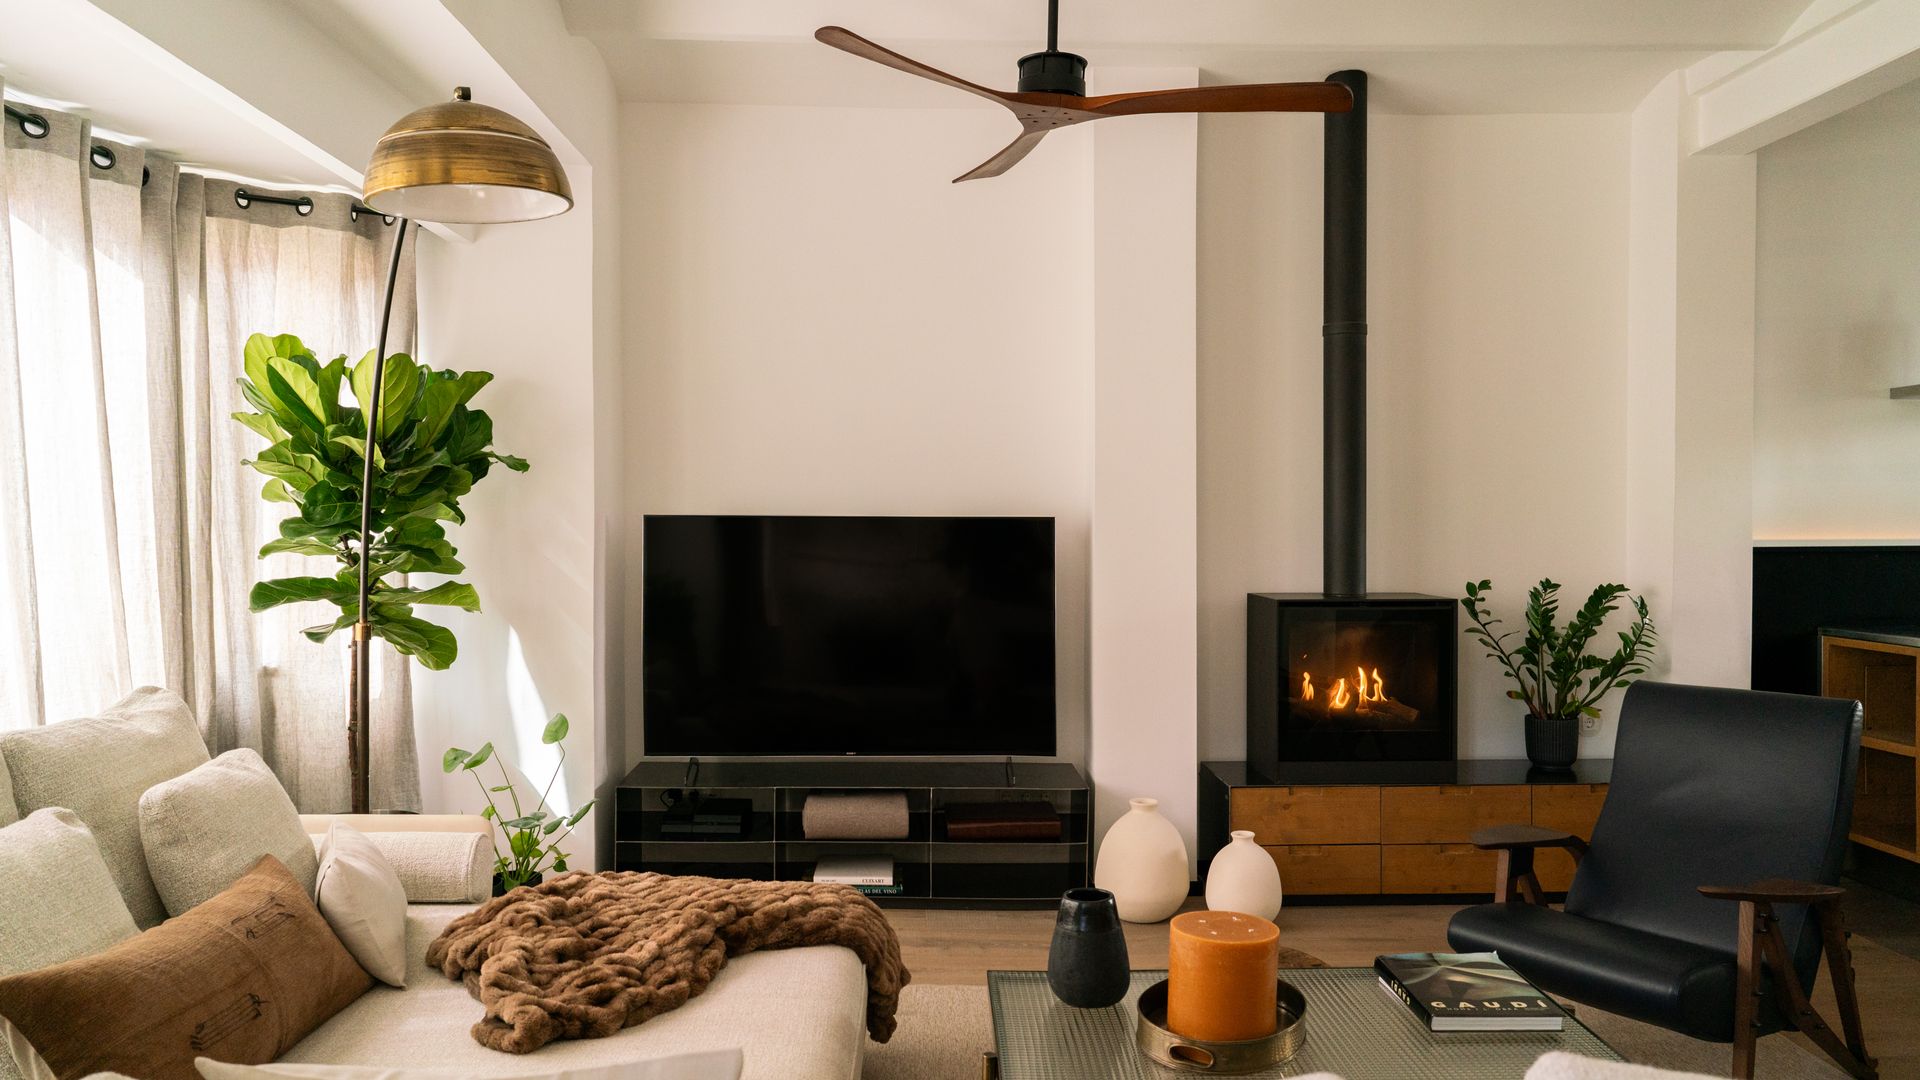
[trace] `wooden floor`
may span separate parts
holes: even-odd
[[[904,959],[916,983],[983,986],[989,969],[1044,969],[1054,918],[1051,911],[1005,911],[889,909],[887,913],[900,937]],[[1283,945],[1309,953],[1334,966],[1368,966],[1382,952],[1445,950],[1445,926],[1456,908],[1446,905],[1293,906],[1285,908],[1278,919]],[[1871,936],[1875,926],[1856,922],[1854,953],[1869,1049],[1879,1061],[1882,1078],[1920,1078],[1920,959],[1880,944]],[[1130,959],[1136,969],[1166,966],[1167,928],[1164,924],[1127,926]],[[1890,942],[1912,929],[1918,907],[1898,902],[1875,909],[1873,917],[1884,921]],[[1814,997],[1829,1022],[1838,1020],[1824,976]],[[1793,1038],[1812,1048],[1802,1035],[1776,1036]]]

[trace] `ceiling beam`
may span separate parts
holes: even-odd
[[[1920,4],[1909,0],[1873,0],[1846,9],[1730,70],[1713,72],[1694,90],[1692,146],[1697,154],[1746,154],[1851,108],[1920,77]]]

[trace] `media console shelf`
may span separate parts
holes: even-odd
[[[1916,778],[1920,776],[1920,642],[1920,630],[1822,628],[1819,632],[1821,696],[1858,700],[1863,707],[1863,728],[1850,837],[1854,842],[1910,862],[1920,862],[1920,832],[1916,828],[1920,805],[1916,798]]]
[[[684,760],[643,761],[623,780],[616,793],[616,870],[768,880],[810,880],[816,861],[829,853],[891,856],[901,896],[876,898],[882,902],[935,902],[983,904],[1056,903],[1062,891],[1089,883],[1091,791],[1079,768],[1062,762],[1020,762],[1010,768],[1002,762],[752,761],[702,759],[695,770]],[[874,791],[904,791],[909,809],[909,832],[904,840],[807,840],[800,817],[808,793]],[[1061,816],[1061,841],[965,841],[948,839],[945,826],[946,807],[989,802],[1045,802]],[[693,793],[701,799],[744,800],[751,808],[738,835],[690,838],[666,833],[669,805]]]

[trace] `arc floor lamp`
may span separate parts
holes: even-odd
[[[365,175],[363,198],[369,207],[397,218],[374,362],[373,385],[378,388],[366,405],[367,432],[377,432],[384,385],[386,347],[396,280],[409,223],[497,224],[553,217],[570,209],[574,202],[565,172],[549,144],[532,128],[504,111],[473,102],[468,87],[457,87],[452,100],[417,109],[398,120],[377,142]],[[365,454],[359,528],[358,615],[351,644],[349,735],[352,812],[367,813],[370,808],[370,582],[367,552],[372,525],[369,495],[373,487],[374,454]]]

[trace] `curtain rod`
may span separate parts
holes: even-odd
[[[306,216],[314,209],[314,200],[309,196],[303,195],[296,197],[264,194],[240,187],[235,190],[233,198],[236,205],[243,209],[249,208],[255,202],[295,207],[297,215]],[[383,213],[354,201],[349,207],[350,219],[355,220],[362,214],[380,217],[385,225],[393,225],[396,219],[393,215]]]
[[[235,204],[244,209],[256,202],[292,206],[301,217],[311,213],[315,204],[310,196],[289,197],[252,192],[241,186],[234,193]],[[3,103],[6,117],[15,121],[29,139],[44,139],[50,133],[51,124],[43,114],[19,108],[11,103]],[[90,148],[90,160],[94,166],[104,171],[113,169],[117,163],[117,154],[108,146],[96,144]],[[392,226],[395,216],[382,213],[355,201],[349,207],[350,219],[356,221],[361,214],[379,216],[385,225]],[[141,182],[143,187],[150,178],[150,171],[143,166]]]

